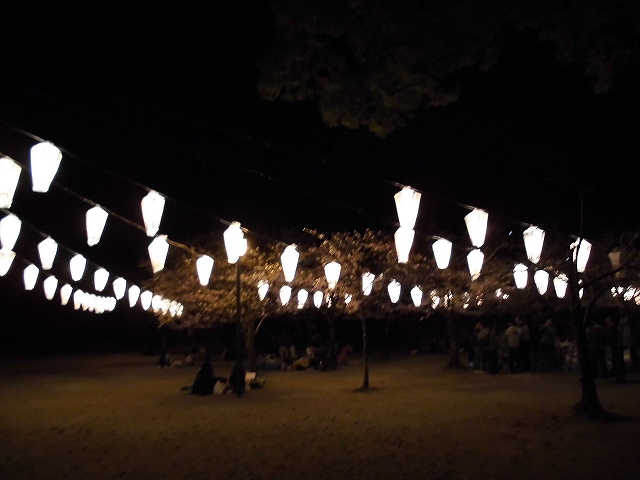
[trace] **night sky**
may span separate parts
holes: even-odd
[[[368,132],[325,127],[311,101],[296,104],[264,101],[256,90],[257,64],[275,29],[269,9],[260,2],[239,1],[220,10],[213,5],[197,11],[97,10],[93,8],[67,13],[43,10],[4,15],[0,86],[0,152],[26,165],[33,136],[51,141],[63,150],[63,165],[55,181],[75,194],[55,186],[46,198],[30,192],[29,172],[23,172],[12,211],[72,250],[85,253],[90,260],[125,275],[134,275],[141,260],[146,260],[148,239],[142,232],[110,218],[100,246],[89,252],[84,243],[83,196],[141,225],[139,201],[151,187],[168,197],[161,232],[180,242],[201,233],[224,230],[223,221],[239,220],[249,231],[287,242],[287,231],[298,232],[305,227],[327,231],[369,228],[395,230],[397,219],[392,197],[403,183],[424,192],[416,230],[419,234],[436,235],[464,232],[465,205],[481,207],[500,220],[500,230],[522,229],[526,222],[568,233],[578,232],[580,203],[574,179],[567,172],[578,171],[585,180],[585,237],[603,237],[637,229],[638,119],[640,108],[638,64],[620,74],[609,93],[594,95],[579,68],[559,66],[551,49],[527,32],[511,32],[499,63],[487,73],[465,72],[459,100],[448,107],[425,109],[406,127],[383,140]],[[29,292],[29,300],[5,311],[6,317],[20,315],[25,323],[62,307],[49,304],[39,292]],[[22,285],[11,285],[11,274],[0,280],[3,304],[16,297]],[[24,252],[35,251],[28,238],[22,238]],[[113,267],[113,248],[120,254]],[[32,301],[41,297],[42,309]]]

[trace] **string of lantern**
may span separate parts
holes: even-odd
[[[184,245],[169,241],[166,235],[157,235],[164,205],[164,197],[151,189],[141,203],[147,236],[156,236],[148,247],[154,274],[163,268],[170,243],[195,253]],[[405,187],[395,197],[400,222],[400,226],[394,235],[399,263],[406,263],[415,234],[415,225],[421,193],[409,187]],[[486,233],[488,213],[482,209],[475,208],[464,218],[473,247],[467,256],[467,261],[472,280],[477,279],[481,272],[484,256],[481,250]],[[50,142],[41,142],[38,149],[32,148],[32,174],[34,167],[43,168],[44,162],[36,160],[48,155],[58,157],[45,166],[55,165],[56,171],[62,155]],[[523,234],[529,260],[535,264],[535,254],[528,251],[541,250],[544,239],[544,231],[531,225]],[[433,244],[434,255],[439,268],[446,268],[451,254],[451,242],[440,237]],[[583,272],[588,258],[591,244],[583,239],[578,239],[571,245],[577,262],[579,271]],[[203,283],[213,267],[213,259],[203,255],[197,261],[199,280]],[[44,180],[37,182],[33,179],[33,191],[46,192],[55,173],[53,168],[44,168]],[[103,225],[109,213],[96,204],[87,213],[88,226],[90,217],[94,223]],[[519,289],[527,285],[528,269],[524,264],[517,264],[514,268],[514,278]],[[544,270],[537,270],[534,275],[534,280],[541,294],[548,284],[549,274]],[[9,174],[0,176],[3,180],[17,178],[16,169],[6,163],[12,160],[4,157],[1,167]],[[566,292],[566,280],[559,276],[553,279],[556,292],[562,291],[562,283]],[[412,298],[420,295],[414,287]],[[397,291],[397,285],[393,284],[390,293]],[[90,241],[97,243],[100,233]],[[288,296],[283,293],[281,298]]]

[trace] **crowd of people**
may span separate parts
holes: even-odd
[[[578,368],[578,354],[575,340],[571,329],[561,337],[553,321],[549,318],[533,328],[523,317],[517,316],[510,320],[505,329],[498,329],[495,323],[490,325],[482,322],[477,323],[470,338],[469,359],[474,372],[494,374],[504,370],[514,374],[533,371],[572,370]],[[638,365],[638,350],[628,317],[623,314],[617,322],[612,316],[607,316],[603,322],[595,321],[586,330],[586,336],[589,359],[596,378],[615,378],[622,382],[630,364]]]

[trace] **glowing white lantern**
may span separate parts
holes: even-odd
[[[9,157],[2,157],[0,160],[0,208],[10,208],[12,204],[22,167]]]
[[[394,237],[395,243],[398,260],[398,263],[408,263],[409,255],[415,234],[414,230],[409,228],[401,227],[395,232]]]
[[[286,282],[292,282],[295,277],[297,267],[299,258],[299,254],[296,248],[296,244],[291,245],[287,246],[281,256],[281,261],[283,269],[284,276]]]
[[[15,257],[15,252],[8,250],[0,249],[0,276],[5,276],[8,271]]]
[[[446,269],[449,265],[452,249],[452,243],[444,238],[440,238],[433,243],[432,246],[436,263],[439,269]]]
[[[417,286],[414,286],[410,292],[411,297],[413,302],[416,307],[420,307],[422,300],[423,293],[421,289]]]
[[[339,279],[341,270],[341,265],[333,260],[332,262],[326,264],[324,268],[326,280],[327,280],[329,289],[332,290],[335,288]]]
[[[140,301],[141,305],[144,310],[148,310],[151,306],[152,298],[153,298],[153,294],[152,292],[147,290],[140,293]]]
[[[395,280],[393,280],[388,284],[388,288],[387,286],[389,296],[392,303],[396,303],[399,299],[400,295],[401,287],[400,283]]]
[[[98,268],[94,273],[94,282],[95,290],[99,292],[103,291],[106,286],[109,276],[109,272],[103,268]]]
[[[130,307],[134,307],[137,302],[140,295],[140,288],[136,285],[132,285],[129,287],[128,294],[128,298]]]
[[[316,308],[319,308],[322,304],[323,299],[324,295],[322,291],[316,291],[313,296],[313,301]]]
[[[38,244],[38,248],[39,254],[41,261],[41,266],[43,270],[50,270],[52,267],[58,247],[57,242],[50,237],[47,237]]]
[[[73,293],[74,309],[76,310],[80,309],[84,300],[84,296],[85,296],[84,292],[81,290],[77,290]]]
[[[20,232],[22,223],[18,217],[13,214],[9,214],[0,220],[0,242],[3,250],[13,250],[14,247]]]
[[[470,274],[472,280],[476,280],[479,276],[481,271],[484,259],[484,255],[480,249],[472,249],[467,256],[467,261]]]
[[[564,298],[567,289],[568,281],[567,277],[563,274],[559,274],[558,276],[554,277],[553,282],[554,287],[557,298]]]
[[[409,229],[414,229],[420,204],[421,194],[417,192],[410,187],[404,187],[401,191],[395,194],[394,198],[399,219],[400,226]]]
[[[541,295],[545,294],[548,288],[549,280],[549,273],[544,270],[537,270],[534,274],[534,281],[538,290]]]
[[[540,261],[545,235],[545,231],[535,226],[529,226],[523,233],[523,238],[528,259],[535,264]]]
[[[199,281],[202,286],[208,285],[210,278],[214,265],[214,259],[207,255],[202,255],[197,259],[196,264],[196,268],[198,276]]]
[[[151,307],[155,313],[162,309],[162,305],[163,297],[157,294],[153,295],[152,294],[151,303]]]
[[[152,190],[141,200],[141,208],[147,236],[152,237],[158,232],[165,204],[165,198],[157,192]]]
[[[281,287],[279,294],[280,299],[282,306],[287,305],[291,297],[292,290],[290,286],[286,285],[285,285]]]
[[[53,276],[49,276],[43,281],[43,285],[45,296],[48,300],[52,300],[55,295],[58,283],[57,277]]]
[[[269,288],[269,283],[261,279],[258,283],[258,294],[259,298],[261,301],[265,298]]]
[[[35,286],[39,272],[39,269],[35,265],[31,264],[24,269],[23,275],[24,279],[25,290],[32,290]]]
[[[125,294],[126,290],[126,283],[127,283],[125,279],[121,277],[117,277],[112,283],[114,293],[116,300],[119,300],[123,298]]]
[[[528,270],[527,266],[521,263],[519,263],[514,266],[513,273],[515,284],[518,289],[524,289],[528,282]]]
[[[247,245],[247,241],[245,238],[239,222],[232,222],[223,235],[225,247],[227,254],[229,263],[234,264],[246,253]]]
[[[47,192],[58,170],[61,161],[62,155],[61,151],[50,142],[42,142],[33,146],[30,151],[30,156],[32,183],[32,190],[35,192]]]
[[[621,251],[618,249],[613,249],[608,255],[611,265],[614,270],[620,268],[621,264]]]
[[[591,249],[591,244],[587,240],[583,239],[577,239],[570,247],[573,251],[573,258],[576,263],[576,267],[577,271],[581,273],[585,271],[586,267],[589,257]]]
[[[89,246],[94,246],[99,242],[105,226],[108,214],[104,209],[97,205],[88,210],[85,215],[87,238],[87,242]]]
[[[167,235],[160,235],[155,237],[148,247],[148,250],[151,262],[152,268],[153,273],[156,273],[164,268],[166,258],[168,253],[169,245],[167,239]]]
[[[372,289],[375,278],[375,276],[372,272],[367,272],[362,275],[362,289],[363,295],[367,296],[371,294]]]
[[[62,305],[67,305],[68,302],[71,296],[73,289],[70,284],[64,284],[60,289],[61,306]]]
[[[347,304],[347,305],[351,302],[353,298],[351,294],[346,294],[345,297],[345,304]]]
[[[464,217],[464,218],[471,242],[474,247],[479,248],[483,245],[485,240],[488,220],[488,213],[481,209],[476,208]]]
[[[86,265],[86,258],[80,254],[76,254],[70,261],[70,271],[72,280],[77,281],[81,279],[84,274],[85,269]]]
[[[298,306],[297,304],[298,309],[303,309],[307,301],[309,293],[306,289],[302,289],[298,291],[297,298]]]

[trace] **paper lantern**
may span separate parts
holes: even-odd
[[[437,266],[440,269],[446,269],[448,266],[450,261],[452,249],[452,243],[444,238],[440,238],[433,243],[432,247]]]
[[[10,268],[15,257],[15,252],[8,250],[0,249],[0,276],[4,276]]]
[[[71,296],[73,289],[70,284],[64,284],[60,289],[61,306],[62,305],[67,305],[68,302],[71,297]]]
[[[389,296],[392,303],[394,303],[398,302],[400,295],[401,290],[401,286],[400,283],[395,280],[393,280],[388,284],[388,288],[387,286]]]
[[[528,259],[535,264],[540,261],[545,235],[545,231],[535,226],[529,226],[523,233],[523,238]]]
[[[521,263],[519,263],[514,266],[513,273],[515,284],[518,289],[524,289],[528,282],[528,270],[527,266]]]
[[[86,265],[86,258],[80,254],[76,254],[70,261],[70,270],[71,276],[73,281],[79,281],[83,277]]]
[[[55,295],[58,283],[57,277],[53,276],[49,276],[43,281],[43,285],[45,296],[48,300],[52,300]]]
[[[481,209],[476,208],[464,217],[465,222],[471,242],[474,247],[479,248],[483,245],[485,240],[488,220],[488,213]]]
[[[472,280],[476,280],[480,275],[484,259],[484,255],[480,249],[472,249],[467,256],[467,261],[470,274]]]
[[[142,199],[141,204],[142,214],[147,236],[152,237],[158,233],[165,204],[165,198],[157,192],[152,190]]]
[[[313,301],[316,308],[319,308],[322,304],[323,299],[324,295],[322,291],[316,291],[313,296]]]
[[[42,142],[33,146],[30,151],[30,156],[32,183],[32,191],[44,193],[48,191],[61,163],[62,152],[50,142]]]
[[[549,273],[544,270],[537,270],[534,274],[534,281],[540,295],[544,295],[548,289],[549,277]]]
[[[581,273],[585,271],[586,267],[589,257],[592,245],[588,241],[584,239],[577,239],[570,247],[573,251],[573,259],[576,263],[576,267],[577,271]]]
[[[340,277],[341,267],[339,263],[333,261],[327,264],[326,264],[324,268],[325,274],[326,279],[329,287],[329,289],[333,290],[337,284]]]
[[[151,306],[153,295],[154,294],[150,291],[143,291],[140,295],[140,301],[141,305],[144,310],[148,310]]]
[[[41,266],[43,270],[49,270],[52,268],[54,259],[57,252],[58,246],[57,242],[50,237],[47,237],[38,244],[38,249],[41,262]]]
[[[99,292],[103,291],[106,286],[109,276],[109,272],[103,268],[98,268],[94,273],[94,284],[95,290]]]
[[[395,194],[394,198],[398,215],[400,226],[410,230],[414,229],[420,204],[421,194],[409,187],[404,187],[401,191]]]
[[[367,272],[362,275],[362,289],[363,295],[367,296],[371,293],[373,285],[375,279],[375,275],[373,273]]]
[[[79,310],[82,306],[82,302],[83,304],[85,293],[81,290],[76,290],[73,294],[74,310]]]
[[[394,235],[397,256],[398,258],[398,263],[404,264],[408,262],[410,252],[412,244],[414,239],[415,233],[413,229],[402,227],[397,229]]]
[[[134,307],[137,302],[140,295],[140,288],[136,285],[132,285],[129,287],[128,294],[128,298],[130,307]]]
[[[85,219],[87,236],[87,242],[89,246],[94,246],[100,241],[106,222],[108,215],[108,213],[101,207],[97,205],[88,210],[85,215]]]
[[[247,246],[247,242],[245,238],[239,222],[232,222],[223,235],[225,247],[227,254],[228,260],[230,264],[235,264],[239,259],[242,256],[246,253]]]
[[[158,312],[162,310],[163,301],[163,297],[157,294],[151,296],[151,307],[152,308],[154,312]]]
[[[156,273],[164,268],[165,263],[168,252],[169,246],[167,239],[167,235],[160,235],[155,237],[148,247],[148,252],[150,257],[152,269],[153,273]]]
[[[14,196],[18,183],[22,167],[9,157],[0,157],[0,208],[10,208],[12,204]]]
[[[284,251],[281,256],[281,261],[283,269],[284,276],[286,282],[291,282],[294,280],[299,258],[299,254],[296,249],[296,245],[294,244],[286,247]]]
[[[24,270],[23,275],[25,290],[32,290],[35,286],[39,272],[39,270],[34,264],[29,264]]]
[[[119,300],[123,298],[125,294],[126,290],[126,283],[127,283],[125,279],[121,277],[117,277],[112,283],[114,293],[116,300]]]
[[[298,306],[297,304],[298,309],[303,309],[307,301],[309,293],[306,289],[302,289],[298,291],[297,298]]]
[[[553,279],[553,283],[556,295],[559,298],[564,298],[567,289],[568,283],[568,279],[564,274],[560,274]]]
[[[198,276],[199,282],[202,286],[207,286],[210,280],[211,275],[214,265],[214,259],[207,255],[202,255],[197,259],[196,264],[196,268]]]
[[[611,265],[614,270],[620,268],[621,264],[621,251],[618,249],[613,249],[608,255]]]
[[[285,285],[281,287],[279,294],[280,299],[281,303],[283,306],[287,305],[291,297],[292,290],[290,286],[286,285]]]
[[[416,307],[420,307],[422,300],[423,293],[421,289],[417,286],[414,286],[410,292],[411,297],[413,302]]]
[[[20,232],[22,223],[18,217],[13,214],[9,214],[0,220],[0,238],[1,248],[4,250],[13,250],[14,247]]]
[[[258,294],[259,298],[261,301],[265,298],[269,288],[269,283],[261,279],[258,283]]]

